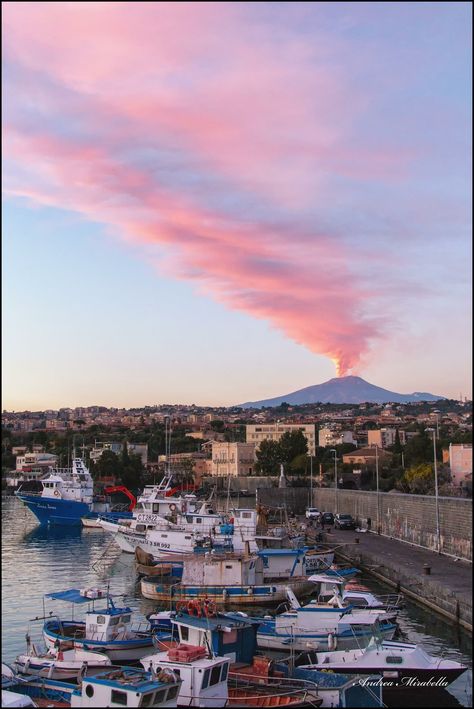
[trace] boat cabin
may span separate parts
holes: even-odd
[[[91,677],[86,677],[80,686],[71,693],[71,707],[148,707],[152,706],[169,707],[176,707],[180,684],[180,679],[171,672],[161,674],[157,677],[151,673],[142,670],[121,668],[121,669]]]
[[[130,608],[111,608],[99,610],[88,611],[85,615],[85,636],[86,640],[105,641],[125,640],[131,627],[131,616],[132,612]]]
[[[215,655],[228,658],[233,662],[250,664],[257,650],[257,632],[260,622],[237,613],[224,614],[218,613],[213,617],[197,617],[181,613],[171,620],[173,625],[177,628],[180,643],[188,643],[195,646],[209,647]]]
[[[306,551],[303,549],[265,549],[257,552],[258,556],[263,559],[264,569],[264,579],[283,578],[291,578],[299,576],[304,576],[306,572]]]
[[[207,552],[204,556],[186,559],[184,564],[182,580],[183,585],[189,584],[193,586],[233,586],[237,585],[250,586],[263,585],[263,559],[255,555],[248,556],[232,554],[220,555],[215,555],[211,552]]]
[[[190,706],[225,707],[228,699],[228,685],[227,680],[229,671],[230,659],[222,657],[208,657],[208,651],[204,647],[185,644],[180,644],[175,648],[144,657],[140,661],[144,668],[156,672],[169,671],[182,680],[178,698],[178,706]]]

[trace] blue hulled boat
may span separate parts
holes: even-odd
[[[33,513],[42,525],[70,525],[77,526],[81,525],[81,518],[94,512],[104,514],[110,510],[110,506],[105,500],[101,502],[94,501],[93,490],[93,479],[83,460],[74,457],[71,468],[59,468],[51,469],[48,475],[41,480],[42,488],[41,492],[24,491],[21,487],[15,494]]]

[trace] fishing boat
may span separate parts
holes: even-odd
[[[197,551],[215,548],[220,550],[242,552],[248,546],[251,551],[257,551],[257,546],[255,540],[256,514],[255,510],[235,510],[232,515],[211,512],[206,502],[202,503],[199,510],[189,509],[190,501],[185,498],[181,501],[170,502],[171,498],[165,501],[172,511],[165,517],[158,513],[154,514],[137,511],[132,520],[113,522],[107,519],[101,519],[100,523],[105,531],[112,533],[115,541],[123,551],[134,554],[137,547],[159,559],[168,554],[192,554]],[[195,497],[192,504],[196,504]],[[146,502],[145,504],[159,504]]]
[[[399,610],[403,604],[403,596],[400,594],[392,594],[376,595],[372,593],[366,588],[360,585],[348,584],[344,578],[331,577],[326,574],[311,575],[310,580],[319,586],[317,597],[309,601],[308,605],[314,604],[320,602],[330,602],[334,597],[334,585],[337,585],[339,589],[338,594],[344,605],[351,605],[356,608],[366,608],[384,610],[391,612]]]
[[[374,623],[378,620],[381,634],[384,638],[391,640],[397,628],[395,614],[385,611],[360,609],[344,605],[339,594],[338,587],[335,583],[333,590],[334,596],[331,602],[314,603],[301,607],[291,588],[287,587],[287,596],[293,608],[272,618],[267,616],[261,619],[261,625],[258,632],[259,648],[303,651],[308,649],[333,650],[338,646],[343,649],[358,647],[369,642],[372,636]]]
[[[387,680],[398,680],[398,688],[405,688],[410,685],[409,680],[419,682],[430,679],[434,688],[437,680],[445,680],[440,686],[445,687],[450,684],[469,668],[455,661],[430,655],[419,645],[397,642],[383,641],[378,623],[373,625],[373,635],[368,645],[364,648],[359,648],[310,653],[311,664],[301,666],[307,669],[330,672],[342,672],[346,674],[372,674],[377,673]]]
[[[278,603],[286,598],[286,590],[289,586],[296,595],[307,595],[314,586],[305,576],[295,576],[283,581],[265,582],[263,574],[263,560],[257,555],[221,554],[208,552],[203,555],[195,555],[184,558],[182,578],[178,583],[154,577],[145,577],[141,579],[141,593],[146,598],[158,601],[189,601],[204,597],[215,602],[244,605],[261,605]]]
[[[59,643],[45,651],[39,651],[34,644],[27,641],[27,652],[17,656],[13,664],[16,671],[24,674],[45,677],[52,679],[73,681],[80,677],[93,675],[110,668],[112,664],[110,658],[105,654],[74,647],[73,642]]]
[[[116,607],[108,592],[97,589],[70,589],[66,591],[47,594],[47,598],[65,601],[75,604],[92,603],[92,607],[85,612],[85,621],[63,620],[57,617],[48,617],[43,626],[43,636],[48,649],[58,643],[73,642],[73,647],[103,652],[114,662],[123,663],[136,661],[150,650],[153,645],[151,628],[148,623],[143,628],[141,624],[136,628],[132,626],[132,610],[127,607]],[[105,607],[97,609],[93,606],[96,600],[106,601]],[[163,637],[169,637],[169,630],[163,630]]]
[[[2,663],[2,707],[28,706],[47,707],[70,707],[91,708],[113,706],[142,707],[176,707],[181,680],[177,675],[168,670],[158,674],[147,672],[142,669],[123,667],[111,670],[105,670],[101,674],[84,678],[80,684],[76,684],[47,678],[29,677],[11,672],[6,682],[4,679],[11,668]]]
[[[41,486],[41,491],[29,491],[21,487],[15,494],[31,511],[37,518],[41,525],[67,525],[80,526],[82,518],[90,515],[105,514],[110,512],[112,503],[104,496],[94,498],[93,479],[83,459],[74,456],[71,468],[50,468],[50,472],[40,480]]]
[[[298,666],[293,669],[292,678],[309,681],[316,683],[318,694],[322,700],[321,709],[332,708],[363,707],[367,709],[386,707],[382,697],[382,688],[379,675],[354,675],[332,672],[319,671]]]
[[[23,492],[21,487],[15,494],[35,515],[41,524],[58,525],[81,525],[81,517],[92,511],[93,501],[93,480],[87,467],[82,459],[74,457],[71,468],[51,468],[49,473],[41,480],[42,488],[41,492]]]
[[[158,670],[168,668],[179,674],[183,680],[177,705],[188,706],[226,707],[259,706],[319,706],[322,702],[313,683],[283,677],[282,673],[274,670],[274,663],[268,658],[257,656],[256,630],[259,623],[238,614],[210,613],[205,611],[206,607],[203,602],[203,616],[198,616],[180,612],[170,619],[178,631],[179,642],[170,643],[154,642],[162,651],[140,659],[144,668]]]

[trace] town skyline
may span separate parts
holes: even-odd
[[[430,391],[451,399],[472,398],[471,297],[470,70],[472,9],[468,3],[176,3],[5,3],[3,9],[5,104],[4,124],[3,359],[2,409],[16,411],[91,405],[140,407],[155,401],[191,402],[216,407],[269,398],[351,373],[398,392]]]

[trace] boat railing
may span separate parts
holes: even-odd
[[[263,696],[273,700],[272,705],[277,706],[280,704],[288,705],[288,700],[292,698],[299,698],[301,705],[308,706],[319,706],[320,702],[317,697],[317,686],[314,682],[311,689],[301,686],[282,687],[282,678],[270,678],[266,676],[261,677],[240,675],[238,680],[232,672],[232,677],[229,673],[228,686],[231,693],[233,690],[250,692],[254,694],[246,694],[241,698],[245,706],[259,706]],[[269,687],[280,691],[268,692]],[[272,679],[275,679],[275,684],[268,682]],[[256,704],[248,704],[253,700]]]
[[[404,602],[404,598],[402,594],[385,594],[381,595],[377,595],[378,600],[387,607],[387,610],[395,610],[401,606]]]
[[[240,683],[244,680],[251,684],[260,683],[269,686],[287,687],[296,691],[306,690],[311,691],[317,691],[318,687],[318,683],[311,680],[301,679],[297,679],[289,677],[274,677],[266,675],[260,675],[248,674],[248,673],[230,670],[229,675],[229,679],[236,679]]]

